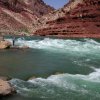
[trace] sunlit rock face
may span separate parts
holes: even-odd
[[[11,86],[7,80],[6,81],[4,77],[4,79],[0,78],[0,97],[10,95],[15,93],[15,89]]]
[[[50,12],[54,10],[55,9],[47,5],[41,0],[0,0],[0,33],[8,33],[19,34],[21,32],[31,32],[31,31],[33,28],[33,24],[34,20],[36,20],[42,16],[49,13]]]
[[[69,3],[68,3],[62,8],[58,10],[51,13],[52,14],[47,15],[42,18],[38,20],[34,26],[35,26],[33,34],[44,35],[42,36],[47,35],[53,35],[67,37],[100,37],[100,0],[70,0]]]

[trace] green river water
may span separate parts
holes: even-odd
[[[31,48],[29,49],[17,49],[1,50],[0,53],[0,76],[8,76],[12,78],[10,82],[16,89],[18,93],[10,97],[5,98],[1,98],[0,100],[100,100],[100,40],[98,39],[62,39],[50,38],[44,37],[46,38],[40,37],[22,37],[24,38],[17,37],[16,40],[15,45],[20,47],[23,46],[28,46]],[[12,42],[13,37],[9,36],[5,38]],[[33,76],[37,77],[36,79],[32,79],[28,80],[28,79]],[[58,72],[62,74],[56,75],[54,74]]]

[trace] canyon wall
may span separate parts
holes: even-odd
[[[47,14],[54,10],[55,9],[47,5],[41,0],[0,0],[0,33],[3,34],[12,34],[10,33],[15,34],[21,34],[23,32],[28,33],[32,32],[33,28],[34,19],[35,20],[36,20],[42,16]]]
[[[68,4],[67,4],[62,8],[51,13],[45,16],[44,16],[37,21],[36,21],[34,25],[34,29],[33,34],[45,36],[50,35],[62,37],[100,37],[100,0],[70,0]]]

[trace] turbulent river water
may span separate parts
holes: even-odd
[[[13,78],[10,82],[16,89],[17,90],[17,94],[11,97],[6,98],[2,98],[2,100],[100,100],[100,40],[94,39],[61,39],[53,38],[33,37],[22,37],[24,38],[17,37],[15,44],[15,45],[20,47],[24,46],[28,46],[30,49],[22,49],[1,50],[0,53],[0,75],[12,77]],[[12,37],[6,37],[6,39],[12,42]],[[33,76],[38,77],[34,79],[28,79]],[[56,73],[62,73],[60,74],[54,74]]]

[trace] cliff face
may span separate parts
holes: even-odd
[[[19,33],[23,31],[24,32],[31,32],[33,27],[34,20],[36,20],[40,17],[44,15],[49,13],[50,12],[54,10],[53,8],[47,5],[41,0],[0,0],[0,33],[15,33],[15,34]]]
[[[34,34],[41,35],[45,36],[43,35],[53,35],[67,37],[100,37],[100,0],[70,0],[68,4],[66,4],[63,8],[53,12],[52,13],[48,15],[43,17],[37,21],[35,22],[34,26],[34,30],[36,30],[32,33]]]

